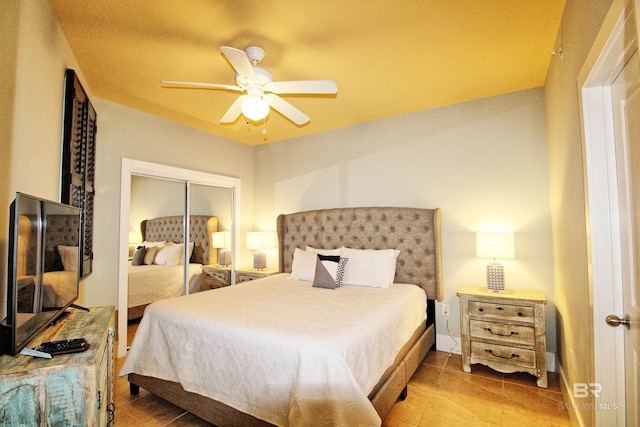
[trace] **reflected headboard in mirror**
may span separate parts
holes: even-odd
[[[199,253],[202,253],[203,260],[203,264],[210,264],[211,259],[217,260],[217,249],[211,247],[211,234],[218,230],[218,222],[217,217],[204,215],[190,215],[190,228],[189,241],[194,243],[194,247],[192,259],[197,258]],[[140,229],[142,235],[143,241],[168,241],[176,243],[184,243],[184,216],[178,215],[154,218],[141,221]]]

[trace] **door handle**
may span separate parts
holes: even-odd
[[[626,317],[622,319],[621,318],[617,316],[612,314],[613,315],[608,315],[605,320],[608,325],[612,327],[616,327],[620,325],[625,325],[627,329],[630,329],[630,325],[631,323],[628,316],[624,316]]]

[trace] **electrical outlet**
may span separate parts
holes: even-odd
[[[449,305],[447,304],[441,304],[441,312],[443,317],[449,317]]]

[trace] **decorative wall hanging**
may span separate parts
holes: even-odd
[[[95,181],[95,138],[97,130],[96,120],[97,115],[74,70],[66,69],[65,77],[62,162],[61,169],[61,202],[82,208],[82,237],[81,242],[80,278],[87,277],[92,271],[93,249],[93,232]]]

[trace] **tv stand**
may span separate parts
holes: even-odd
[[[88,312],[90,312],[90,309],[76,304],[70,304],[70,307],[73,308],[81,310]]]
[[[106,426],[113,417],[113,384],[114,372],[113,359],[115,318],[113,306],[92,308],[90,312],[73,309],[67,317],[56,325],[45,329],[26,345],[31,349],[44,342],[83,337],[89,342],[90,348],[84,352],[61,355],[57,355],[50,359],[35,358],[19,354],[15,356],[5,355],[0,356],[0,409],[0,425],[65,425]],[[10,415],[10,419],[4,417]]]

